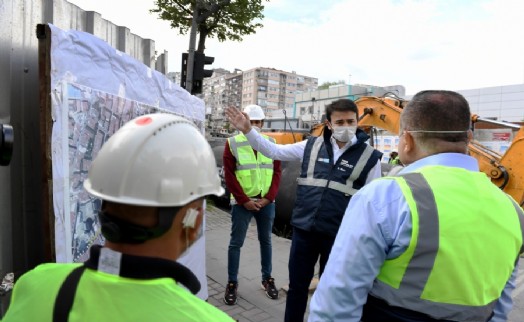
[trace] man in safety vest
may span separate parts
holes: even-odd
[[[456,92],[431,90],[417,93],[402,111],[400,123],[399,157],[406,166],[397,176],[376,180],[359,191],[352,199],[347,209],[324,274],[311,301],[309,321],[506,321],[512,306],[511,291],[514,287],[518,259],[523,247],[524,216],[522,210],[512,198],[497,187],[481,172],[476,159],[467,155],[469,141],[471,137],[469,105],[465,98]]]
[[[204,214],[204,198],[208,195],[219,195],[223,194],[211,147],[193,123],[181,117],[169,114],[148,114],[130,121],[118,130],[103,146],[93,162],[84,186],[88,193],[103,200],[99,217],[102,235],[107,239],[104,246],[94,245],[90,251],[90,258],[83,264],[74,263],[62,264],[50,263],[40,265],[20,278],[15,285],[10,305],[3,321],[212,321],[233,321],[228,315],[195,296],[201,284],[191,271],[176,261],[199,236]]]
[[[327,121],[322,136],[309,138],[301,142],[285,145],[279,145],[266,140],[254,130],[245,116],[234,108],[228,108],[226,112],[232,124],[244,133],[252,147],[274,160],[293,161],[302,161],[301,174],[297,181],[296,199],[291,221],[293,227],[292,242],[288,267],[289,271],[289,288],[286,300],[285,321],[303,321],[308,299],[309,287],[313,277],[316,261],[320,262],[319,276],[322,274],[345,210],[352,195],[367,183],[381,176],[381,153],[366,143],[369,137],[364,131],[357,129],[358,109],[355,103],[348,99],[339,99],[326,106]]]
[[[401,163],[397,152],[396,151],[392,151],[389,156],[389,158],[388,163],[394,165],[401,165]]]
[[[227,139],[223,156],[224,175],[226,186],[231,194],[231,218],[232,222],[231,235],[228,251],[228,281],[224,297],[224,304],[233,305],[237,303],[238,276],[241,246],[242,248],[250,221],[254,217],[256,221],[261,255],[261,261],[262,287],[269,298],[278,299],[278,293],[272,273],[272,248],[271,239],[273,223],[275,215],[275,200],[280,182],[281,172],[280,161],[274,161],[251,147],[243,133]],[[252,126],[260,131],[262,127],[265,116],[261,107],[257,105],[249,105],[244,108],[244,112],[250,116]],[[267,140],[273,140],[271,137],[263,136]]]

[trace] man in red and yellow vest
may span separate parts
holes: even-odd
[[[245,239],[247,230],[252,217],[256,220],[261,253],[261,270],[262,280],[261,285],[268,297],[272,299],[278,299],[278,291],[275,285],[274,279],[271,275],[272,269],[272,251],[271,238],[273,223],[275,215],[275,206],[274,201],[277,195],[281,174],[280,161],[275,161],[252,149],[243,133],[227,139],[223,156],[224,174],[226,186],[231,194],[231,216],[232,222],[231,237],[228,250],[228,281],[224,297],[224,304],[233,305],[237,303],[238,276],[240,256],[240,251]],[[260,106],[256,105],[247,105],[244,110],[250,117],[253,126],[261,130],[265,116]],[[274,139],[265,136],[269,141]]]

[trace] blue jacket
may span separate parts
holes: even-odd
[[[322,137],[310,137],[307,142],[302,163],[300,176],[297,180],[297,192],[295,205],[290,223],[295,227],[303,230],[320,232],[332,236],[336,236],[346,208],[353,194],[357,192],[365,184],[368,173],[382,157],[382,153],[365,143],[370,138],[363,130],[357,129],[357,143],[349,147],[335,163],[333,159],[333,148],[330,140],[331,132],[326,126]]]

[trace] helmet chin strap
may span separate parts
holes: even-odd
[[[156,238],[166,233],[171,227],[175,216],[180,209],[180,207],[162,207],[158,209],[158,223],[155,227],[149,228],[137,225],[115,216],[103,210],[98,213],[101,225],[101,231],[103,235],[108,241],[116,243],[121,243],[138,244],[143,243],[148,240]]]

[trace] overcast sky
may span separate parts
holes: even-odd
[[[458,90],[524,83],[524,0],[272,0],[265,3],[263,26],[255,35],[245,36],[242,42],[221,42],[211,38],[206,41],[206,55],[215,57],[213,68],[238,69],[245,70],[256,67],[270,67],[318,78],[320,82],[344,80],[353,84],[368,84],[381,86],[404,85],[408,95],[424,89],[441,89]],[[131,32],[141,37],[154,39],[157,52],[169,51],[168,71],[180,71],[180,57],[189,47],[189,35],[180,35],[164,21],[148,11],[154,7],[154,0],[67,0],[86,10],[97,11],[106,19],[116,24],[129,27]]]

